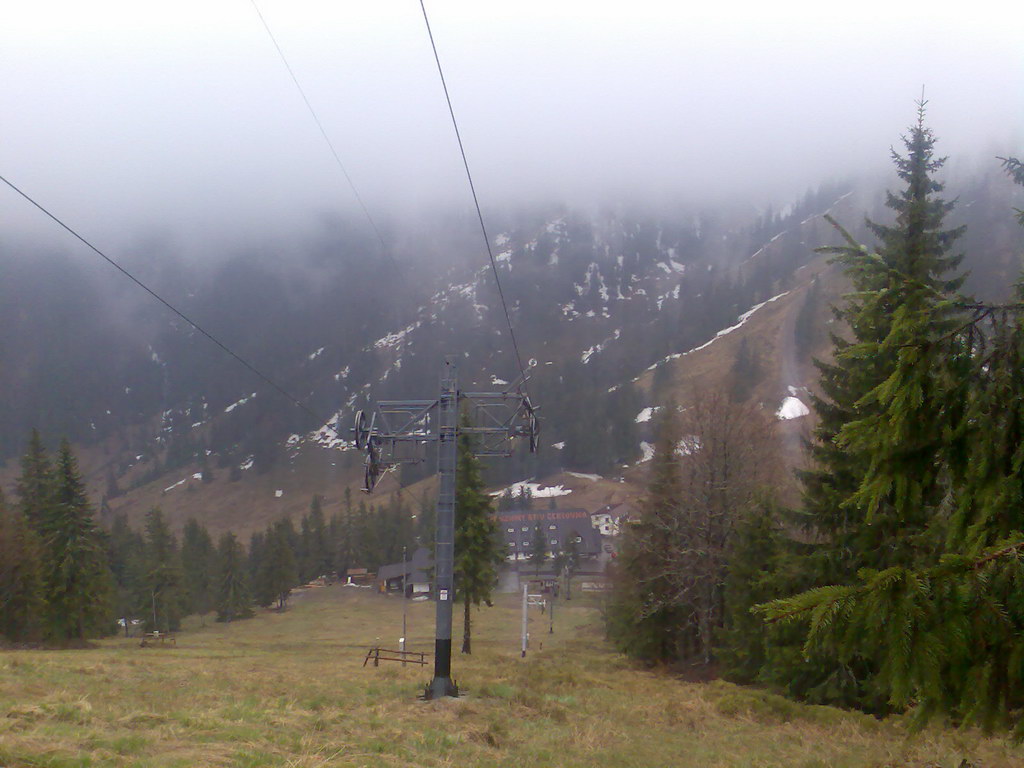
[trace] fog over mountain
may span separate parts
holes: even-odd
[[[305,403],[298,409],[111,268],[11,189],[0,187],[0,460],[15,456],[30,429],[96,447],[94,475],[126,488],[161,488],[162,477],[199,460],[271,473],[295,458],[297,435],[314,449],[330,419],[342,425],[375,398],[419,396],[445,354],[462,353],[466,379],[485,385],[514,378],[516,368],[419,3],[236,2],[225,4],[180,3],[161,9],[125,2],[32,4],[11,9],[0,32],[0,172]],[[546,405],[547,457],[507,463],[506,480],[556,470],[615,472],[642,459],[640,413],[675,395],[668,363],[738,327],[754,308],[788,295],[784,312],[795,317],[823,266],[812,250],[836,237],[819,216],[832,210],[860,237],[863,213],[884,217],[883,191],[894,184],[887,150],[913,120],[923,84],[952,196],[963,196],[954,218],[967,225],[971,292],[1004,298],[1024,248],[1009,211],[1024,204],[994,156],[1021,154],[1023,73],[1014,22],[1022,16],[979,3],[955,17],[936,5],[862,3],[854,19],[812,3],[721,3],[696,10],[673,4],[430,2],[427,7],[524,358],[538,361],[531,386]],[[758,391],[773,409],[818,348],[803,343],[777,375],[762,372]],[[379,240],[260,21],[262,12],[378,229]],[[720,345],[716,370],[742,369]],[[595,439],[588,430],[595,414],[607,433]]]
[[[447,1],[427,5],[482,201],[490,210],[549,203],[662,205],[737,197],[755,205],[782,204],[821,181],[878,173],[926,84],[930,122],[942,140],[942,150],[959,158],[1011,153],[1020,142],[1022,122],[1021,10],[1001,4],[865,3],[847,7],[808,2],[684,4],[653,2],[520,2],[503,4]],[[187,1],[164,7],[126,2],[9,4],[0,34],[0,109],[4,115],[0,172],[90,236],[122,253],[157,238],[190,252],[207,253],[270,236],[286,241],[327,214],[359,214],[354,199],[249,1],[215,4]],[[370,210],[382,224],[469,206],[467,188],[419,6],[411,0],[381,4],[264,0],[258,4]],[[31,233],[39,242],[66,243],[65,236],[9,190],[2,191],[0,209],[6,235]]]

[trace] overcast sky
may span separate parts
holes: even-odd
[[[651,202],[727,194],[778,204],[820,181],[884,169],[889,148],[914,117],[914,101],[926,83],[930,123],[953,158],[1024,152],[1024,10],[1011,2],[706,2],[652,2],[428,0],[427,7],[482,202],[491,208],[554,200],[577,206],[612,200]],[[183,240],[229,240],[308,228],[323,212],[356,212],[352,195],[248,0],[178,0],[174,2],[3,0],[0,27],[0,172],[102,246],[121,247],[139,232],[158,232]],[[368,207],[381,221],[440,204],[470,205],[465,180],[417,0],[257,0]],[[27,233],[59,243],[67,240],[8,188],[0,187],[0,236]]]

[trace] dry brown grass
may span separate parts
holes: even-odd
[[[468,695],[458,700],[425,703],[417,698],[430,672],[417,666],[361,667],[365,648],[378,642],[394,646],[400,629],[400,601],[349,588],[334,587],[301,593],[288,613],[181,633],[176,649],[140,649],[135,641],[112,638],[93,650],[0,652],[0,766],[510,766],[851,766],[958,766],[963,758],[986,768],[1023,764],[1024,751],[1004,740],[939,728],[911,738],[898,719],[884,722],[823,707],[805,707],[756,691],[719,683],[687,683],[635,667],[604,645],[595,608],[579,600],[556,613],[556,635],[547,635],[546,617],[534,616],[535,648],[524,661],[518,654],[518,610],[511,595],[478,613],[474,655],[454,659],[455,674]],[[421,602],[410,606],[411,647],[430,650],[434,606]]]

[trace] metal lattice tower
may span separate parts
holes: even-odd
[[[526,381],[522,378],[506,391],[462,393],[458,387],[457,368],[453,358],[446,358],[441,378],[440,395],[436,400],[378,401],[368,421],[364,411],[356,412],[354,430],[356,447],[366,451],[364,491],[371,492],[383,473],[403,463],[416,463],[424,460],[422,445],[437,442],[439,488],[437,505],[434,568],[436,615],[434,676],[424,693],[428,699],[458,695],[458,688],[451,676],[452,621],[455,515],[459,433],[464,432],[475,437],[474,454],[478,456],[511,456],[514,438],[528,438],[531,453],[537,450],[538,422],[530,398],[519,390]],[[473,426],[460,427],[459,418],[464,404],[474,411]]]

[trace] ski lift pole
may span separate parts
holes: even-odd
[[[454,533],[458,424],[458,401],[457,368],[450,357],[445,362],[438,413],[438,461],[439,491],[436,516],[435,583],[436,615],[434,675],[426,696],[432,699],[458,695],[458,690],[451,678],[451,669]]]
[[[514,385],[498,392],[461,392],[458,388],[456,358],[446,358],[441,378],[441,390],[439,399],[378,401],[369,417],[362,410],[356,411],[352,431],[356,448],[366,452],[364,491],[370,494],[385,473],[403,464],[421,462],[419,448],[429,443],[437,443],[439,489],[437,507],[434,564],[434,596],[436,603],[435,657],[434,676],[424,692],[427,699],[459,695],[451,676],[452,619],[456,481],[459,433],[464,431],[474,442],[473,456],[511,457],[515,438],[528,438],[531,453],[537,452],[539,428],[536,408],[522,391],[525,377]],[[463,428],[459,426],[460,405],[464,403],[475,412],[478,421]],[[403,577],[403,593],[406,586],[406,573]]]
[[[521,639],[521,657],[525,659],[528,646],[528,585],[523,585],[522,604]]]

